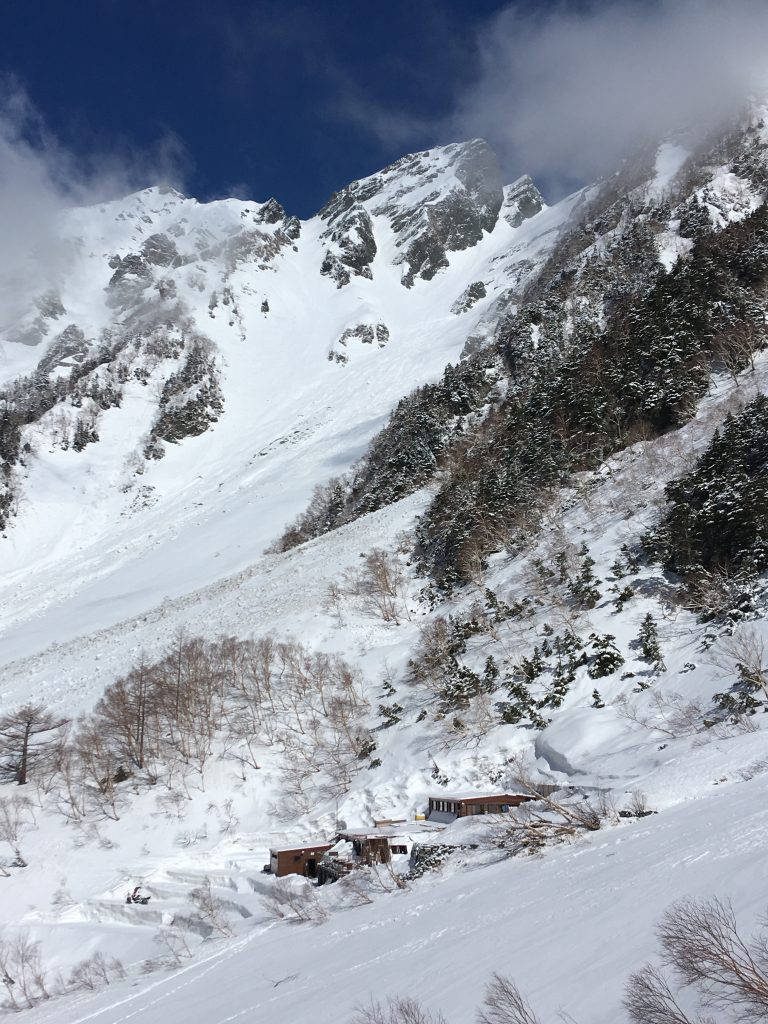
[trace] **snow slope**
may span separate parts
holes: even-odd
[[[350,591],[331,602],[327,593],[375,546],[393,551],[431,497],[425,490],[285,554],[263,554],[320,482],[350,466],[402,395],[458,358],[469,336],[490,333],[502,307],[547,255],[580,201],[579,195],[517,221],[529,184],[503,189],[496,224],[464,249],[441,248],[448,265],[402,284],[413,240],[422,238],[421,207],[469,187],[455,167],[456,151],[437,151],[352,187],[331,212],[296,227],[272,206],[231,200],[206,206],[157,189],[72,215],[65,230],[78,244],[59,293],[68,317],[93,345],[106,328],[119,333],[143,307],[129,286],[116,307],[106,289],[116,266],[158,232],[173,240],[181,260],[154,268],[144,292],[171,278],[186,330],[203,332],[215,348],[226,409],[210,430],[167,447],[159,462],[137,455],[155,414],[162,383],[178,363],[131,348],[130,368],[148,371],[149,383],[129,374],[121,404],[99,415],[99,440],[78,453],[59,444],[61,408],[24,430],[34,452],[24,473],[19,513],[0,540],[1,707],[36,698],[71,718],[90,709],[106,687],[144,655],[160,658],[173,636],[293,636],[315,649],[341,653],[364,673],[380,763],[362,764],[347,793],[291,817],[284,812],[279,760],[267,747],[252,771],[221,755],[183,788],[126,785],[116,816],[71,823],[51,811],[51,794],[37,793],[36,824],[21,839],[28,866],[0,878],[0,943],[24,934],[39,942],[49,985],[95,951],[122,959],[128,976],[99,991],[70,992],[29,1011],[29,1020],[217,1024],[239,1020],[345,1022],[367,999],[408,994],[453,1022],[471,1021],[492,970],[513,976],[545,1019],[562,1009],[579,1021],[617,1022],[625,977],[655,953],[654,924],[673,900],[685,894],[729,897],[746,933],[759,915],[768,824],[765,809],[765,715],[743,730],[702,724],[713,695],[732,679],[716,657],[730,637],[673,604],[671,582],[651,566],[632,574],[633,597],[616,610],[611,565],[656,519],[667,480],[684,472],[726,414],[766,388],[768,360],[734,380],[717,379],[692,422],[680,431],[635,445],[557,494],[528,550],[493,555],[486,576],[435,610],[419,595],[424,582],[399,554],[406,582],[398,622],[383,622]],[[493,826],[455,824],[444,841],[477,843],[402,890],[373,892],[362,906],[339,885],[316,890],[317,921],[277,920],[263,902],[277,887],[261,871],[271,845],[332,833],[339,817],[354,825],[421,812],[443,772],[454,789],[485,789],[499,782],[517,754],[547,778],[593,796],[603,790],[621,808],[640,790],[657,813],[639,820],[610,817],[601,830],[533,857],[506,858],[494,844]],[[511,666],[542,642],[546,626],[614,636],[626,660],[621,672],[595,682],[583,668],[542,731],[501,723],[476,701],[467,733],[432,715],[434,698],[408,674],[422,628],[443,615],[470,616],[488,587],[504,601],[540,597],[532,614],[472,637],[464,660],[479,672],[488,654]],[[595,562],[601,597],[595,608],[576,614],[556,591],[537,583],[536,563],[564,551],[575,561],[583,544]],[[215,936],[193,918],[190,891],[208,878],[223,905],[230,936]],[[658,620],[666,672],[654,671],[639,655],[635,637],[648,611]],[[41,351],[4,338],[9,375],[32,369]],[[158,963],[158,938],[177,927],[186,945],[174,970]],[[375,715],[387,677],[404,712],[390,729]],[[659,154],[651,189],[664,190],[683,156],[670,147]],[[350,246],[327,232],[341,221],[353,244],[366,242],[363,210],[376,242],[348,265]],[[348,328],[383,323],[389,332],[383,347],[343,334]],[[451,308],[475,281],[484,281],[486,296],[458,315]],[[747,209],[751,200],[741,183],[725,176],[721,195]],[[124,891],[140,881],[153,897],[148,907],[127,907]],[[700,705],[687,726],[671,726],[669,716],[682,702]],[[768,640],[764,618],[738,626]],[[668,261],[685,253],[670,227]],[[329,250],[336,255],[333,274],[319,272]],[[597,685],[605,707],[591,701]]]
[[[138,452],[150,425],[167,364],[153,367],[148,385],[129,377],[121,404],[99,416],[99,441],[78,452],[55,444],[58,406],[24,434],[35,451],[22,485],[18,518],[12,521],[1,544],[0,632],[9,658],[31,653],[41,645],[97,629],[250,566],[306,504],[314,486],[352,465],[399,398],[419,383],[437,378],[448,361],[456,361],[467,339],[521,266],[527,272],[553,244],[576,199],[569,199],[512,227],[504,217],[473,246],[450,254],[450,265],[434,277],[404,288],[389,214],[373,215],[378,246],[369,278],[357,276],[343,289],[318,271],[323,259],[325,222],[318,217],[302,225],[299,237],[262,263],[231,266],[226,255],[259,205],[230,200],[204,205],[172,193],[149,190],[97,209],[74,211],[66,230],[77,238],[77,256],[60,294],[68,314],[90,338],[118,322],[106,287],[112,272],[105,259],[134,252],[150,232],[174,239],[184,265],[160,268],[175,284],[184,317],[213,341],[220,358],[224,412],[210,431],[167,447],[162,461],[143,461]],[[327,357],[348,327],[382,322],[390,333],[385,346],[348,341],[345,366]],[[450,311],[458,296],[475,280],[487,281],[487,296],[460,316]],[[425,155],[442,164],[441,150]]]

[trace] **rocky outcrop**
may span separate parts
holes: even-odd
[[[541,211],[544,205],[543,198],[530,177],[525,174],[512,184],[504,187],[503,217],[514,228],[519,227],[523,222]]]
[[[454,303],[451,307],[451,312],[457,315],[469,311],[480,299],[485,298],[487,294],[485,284],[481,281],[475,281],[468,286]]]
[[[53,342],[39,363],[37,368],[39,373],[48,373],[57,366],[70,366],[74,363],[82,363],[87,357],[89,350],[89,344],[82,329],[75,324],[69,324]]]
[[[371,218],[362,206],[354,204],[331,219],[329,227],[321,237],[329,243],[321,268],[321,273],[334,279],[339,288],[349,283],[352,275],[372,279],[371,264],[376,254],[377,250]]]
[[[129,253],[125,257],[113,256],[108,263],[114,272],[107,286],[110,305],[117,307],[125,307],[139,301],[143,292],[152,283],[153,277],[149,262],[143,255],[136,253]]]
[[[379,348],[384,348],[389,341],[390,333],[386,325],[381,322],[376,323],[359,323],[346,329],[331,348],[328,355],[329,359],[345,365],[349,360],[349,356],[346,350],[350,341],[358,341],[364,344],[372,345],[376,343]]]
[[[176,245],[166,234],[157,233],[149,236],[145,241],[141,249],[141,254],[147,263],[157,266],[163,267],[180,266],[181,262]]]
[[[402,283],[410,288],[418,278],[428,280],[448,264],[448,253],[475,246],[496,224],[505,197],[496,157],[484,141],[475,140],[406,156],[377,174],[353,183],[333,196],[318,215],[330,225],[324,234],[333,244],[326,252],[323,272],[336,277],[339,288],[353,276],[370,276],[370,265],[376,253],[373,218],[385,217],[395,235],[398,254],[394,263],[403,265]]]

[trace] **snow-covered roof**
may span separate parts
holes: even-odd
[[[354,839],[377,838],[397,838],[424,831],[434,831],[434,825],[426,821],[412,821],[392,826],[373,826],[366,828],[340,830],[340,836]]]
[[[454,802],[461,801],[475,800],[480,801],[503,801],[511,797],[530,797],[531,794],[520,792],[515,793],[497,792],[491,794],[474,791],[466,791],[464,792],[441,792],[428,794],[428,799],[431,800],[454,801]]]
[[[270,847],[270,855],[288,852],[296,852],[317,849],[322,847],[327,849],[332,845],[328,840],[323,839],[301,844],[296,843],[291,845],[275,847]]]

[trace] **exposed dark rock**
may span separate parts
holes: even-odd
[[[283,221],[286,217],[286,213],[282,205],[273,197],[263,204],[253,217],[256,221],[262,223],[275,224]]]
[[[296,217],[289,217],[284,221],[283,230],[287,237],[293,241],[299,238],[301,231],[301,221]]]
[[[470,284],[462,293],[456,301],[451,307],[451,312],[458,315],[471,309],[480,299],[485,298],[487,293],[483,281],[477,281]]]
[[[365,344],[372,344],[376,342],[379,348],[383,348],[387,343],[389,339],[389,331],[385,324],[380,322],[374,325],[372,324],[361,323],[346,329],[337,342],[341,345],[346,346],[348,341],[353,340],[358,340]]]
[[[280,223],[282,232],[290,239],[294,240],[299,237],[301,229],[300,221],[296,217],[288,216],[282,205],[273,197],[266,201],[254,214],[254,221],[258,223],[275,225]]]
[[[330,278],[336,281],[337,288],[340,288],[349,283],[351,279],[350,271],[343,265],[338,257],[327,250],[320,269],[321,274]]]
[[[143,255],[131,253],[121,259],[114,257],[110,261],[110,267],[114,267],[114,273],[107,286],[110,296],[110,304],[117,307],[129,305],[139,300],[143,292],[152,282],[152,274],[149,264]]]
[[[261,269],[266,268],[290,241],[285,232],[279,229],[274,232],[267,232],[254,228],[239,232],[228,241],[225,248],[225,254],[227,269],[230,273],[235,270],[238,265],[245,263],[254,263]]]
[[[339,270],[339,263],[350,269],[354,275],[372,279],[372,273],[370,267],[377,251],[371,218],[361,206],[353,205],[340,216],[331,222],[331,226],[321,236],[330,242],[332,247],[328,251],[321,267],[321,272],[336,279],[338,288],[349,282],[350,276]]]
[[[168,267],[174,265],[180,265],[180,259],[176,245],[166,234],[158,233],[148,237],[142,246],[141,253],[148,263],[158,266]]]
[[[66,314],[65,308],[58,293],[54,291],[48,291],[39,298],[36,303],[42,317],[49,319],[56,319]]]
[[[70,324],[65,329],[54,341],[39,363],[37,368],[39,373],[48,373],[57,366],[65,366],[83,362],[88,355],[89,345],[81,328],[74,324]]]
[[[161,299],[167,300],[176,298],[177,294],[176,283],[174,279],[170,278],[162,278],[157,283],[156,287]]]
[[[406,156],[372,177],[355,182],[333,196],[318,214],[329,223],[330,232],[340,231],[353,241],[346,243],[357,258],[356,263],[349,263],[343,250],[336,256],[339,262],[351,267],[356,274],[362,273],[360,266],[368,267],[376,251],[366,239],[366,226],[358,211],[364,212],[371,227],[370,215],[385,216],[389,219],[402,253],[395,262],[407,264],[402,280],[405,286],[411,287],[418,276],[428,280],[448,264],[447,253],[464,249],[474,245],[495,226],[504,196],[499,168],[494,154],[482,139]],[[328,272],[340,282],[343,276],[327,256]]]
[[[505,219],[513,228],[517,228],[526,220],[540,212],[543,207],[543,199],[540,193],[529,176],[524,175],[512,184],[505,187],[503,214]]]
[[[482,139],[449,146],[439,152],[456,181],[450,191],[439,187],[423,198],[423,185],[434,180],[438,183],[445,171],[442,167],[431,173],[426,173],[425,163],[434,151],[405,158],[408,163],[408,172],[419,177],[419,188],[410,204],[398,194],[395,200],[373,212],[390,214],[393,229],[399,237],[398,245],[406,248],[401,261],[409,265],[402,279],[405,287],[411,287],[417,277],[428,279],[448,263],[447,253],[468,248],[478,243],[485,232],[493,230],[503,202],[503,189],[499,168],[494,154]]]

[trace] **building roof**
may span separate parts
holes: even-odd
[[[411,834],[426,831],[431,832],[435,831],[434,823],[418,820],[390,826],[372,826],[365,828],[347,829],[339,830],[339,836],[352,839],[395,838],[406,837]]]
[[[510,798],[525,798],[530,799],[534,794],[521,792],[511,793],[502,793],[498,792],[489,794],[475,791],[473,792],[465,791],[467,792],[437,792],[428,794],[428,799],[433,800],[439,800],[456,802],[473,801],[487,801],[504,802]]]
[[[288,846],[270,847],[270,855],[289,852],[295,852],[293,853],[303,852],[310,850],[323,848],[328,849],[333,844],[327,840],[319,840],[300,844],[293,844]]]

